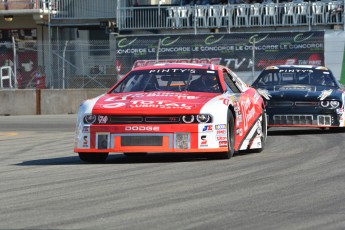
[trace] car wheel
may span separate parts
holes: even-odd
[[[262,132],[261,139],[261,148],[257,149],[255,150],[257,151],[254,151],[258,153],[263,151],[264,150],[267,137],[267,118],[266,113],[264,110],[261,116],[262,116],[261,119],[262,117],[261,124],[261,134]]]
[[[91,163],[99,163],[104,162],[107,158],[109,154],[110,153],[77,153],[79,154],[79,158],[83,161]]]
[[[224,156],[224,159],[229,159],[233,156],[234,152],[235,136],[235,126],[234,117],[232,111],[229,110],[228,113],[228,122],[227,127],[228,145],[228,150]]]
[[[229,110],[228,113],[227,118],[228,116],[227,129],[228,148],[228,150],[227,152],[217,153],[210,154],[209,158],[214,159],[230,159],[234,154],[235,135],[235,126],[234,117],[232,111]]]

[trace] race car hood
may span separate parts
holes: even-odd
[[[323,100],[328,99],[326,100],[338,99],[341,93],[338,89],[330,87],[324,87],[305,85],[286,85],[282,86],[277,86],[257,89],[261,96],[266,100],[301,100],[310,101]]]
[[[219,94],[184,92],[139,92],[137,93],[128,93],[106,94],[98,98],[92,109],[92,114],[127,115],[149,114],[152,115],[156,114],[165,115],[174,113],[175,114],[198,113],[204,104]]]

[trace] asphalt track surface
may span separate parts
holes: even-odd
[[[151,229],[251,229],[275,230],[280,229],[345,229],[345,133],[333,133],[316,129],[270,129],[266,147],[262,153],[238,154],[230,160],[209,160],[205,158],[193,156],[153,155],[135,158],[117,154],[111,155],[105,164],[89,164],[81,162],[73,150],[73,139],[75,123],[75,115],[43,115],[41,116],[18,116],[0,117],[0,229]]]

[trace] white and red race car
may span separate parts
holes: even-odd
[[[128,73],[106,93],[95,98],[84,101],[79,108],[75,138],[74,152],[78,153],[81,160],[88,162],[104,162],[110,152],[122,153],[128,156],[139,155],[150,153],[203,153],[212,158],[230,159],[235,151],[246,150],[262,151],[266,142],[267,132],[266,116],[263,99],[254,88],[249,87],[233,72],[224,66],[208,64],[193,64],[169,63],[135,68]]]

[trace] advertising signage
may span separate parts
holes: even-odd
[[[207,63],[220,64],[228,67],[236,71],[249,71],[254,70],[259,71],[269,65],[288,64],[303,64],[324,65],[324,32],[320,31],[312,32],[286,32],[231,34],[185,35],[170,35],[136,36],[118,37],[116,41],[116,56],[118,68],[122,75],[134,67],[150,65],[156,63],[172,62],[187,63]]]

